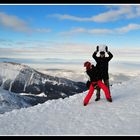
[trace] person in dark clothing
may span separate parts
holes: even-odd
[[[108,88],[110,93],[109,81],[109,77],[108,70],[109,62],[113,57],[112,53],[109,51],[108,52],[108,48],[106,45],[105,50],[109,56],[110,57],[105,57],[105,52],[103,51],[100,52],[100,57],[98,57],[96,56],[99,51],[99,46],[97,46],[96,50],[93,54],[92,56],[95,60],[97,64],[96,65],[97,68],[99,72],[100,79],[104,81],[105,84]],[[96,101],[100,100],[100,89],[98,86],[96,96],[95,102]],[[111,93],[110,94],[111,96]]]
[[[88,93],[84,100],[83,104],[84,104],[85,107],[88,103],[90,99],[94,92],[95,86],[100,86],[98,87],[102,88],[105,93],[105,94],[107,101],[112,102],[112,100],[108,89],[105,84],[101,81],[98,70],[95,66],[90,63],[90,62],[86,61],[84,64],[84,67],[86,67],[86,72],[90,79],[90,85]]]

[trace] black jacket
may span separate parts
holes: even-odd
[[[97,62],[96,66],[99,72],[99,74],[100,78],[105,80],[109,79],[108,68],[108,63],[113,57],[112,53],[110,52],[108,52],[109,57],[103,57],[103,58],[95,56],[97,55],[97,52],[94,52],[92,56],[95,60]]]
[[[95,82],[99,80],[100,80],[99,77],[98,71],[97,68],[92,65],[92,68],[88,70],[86,70],[87,75],[90,77],[90,82]]]

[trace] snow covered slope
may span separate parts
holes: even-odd
[[[30,66],[23,65],[16,63],[10,63],[6,62],[4,63],[0,63],[0,69],[1,67],[0,74],[0,87],[6,90],[11,91],[15,93],[26,93],[36,95],[43,93],[46,95],[48,99],[56,99],[61,97],[64,98],[77,93],[81,93],[81,92],[86,90],[86,87],[84,83],[80,82],[74,82],[74,81],[63,78],[46,75],[39,72],[29,67]]]
[[[25,98],[25,99],[21,96],[11,92],[4,90],[1,88],[0,89],[0,114],[5,112],[10,111],[14,109],[18,109],[26,107],[30,107],[32,105],[29,103],[27,103],[26,99],[25,101],[26,97]]]
[[[84,92],[80,94],[77,94],[68,98],[55,100],[51,100],[33,107],[27,108],[23,108],[19,110],[14,110],[0,115],[0,135],[140,135],[140,93],[139,89],[140,83],[140,76],[135,79],[130,79],[132,80],[124,82],[121,84],[114,84],[111,88],[112,95],[113,99],[112,103],[106,101],[105,97],[103,93],[100,101],[94,102],[95,96],[94,94],[92,98],[87,106],[83,106],[83,100],[87,93],[88,92]]]
[[[39,103],[43,103],[47,100],[45,96],[44,98],[45,94],[44,96],[43,93],[36,96],[37,95],[31,95],[23,93],[19,94],[14,93],[3,89],[0,87],[0,114],[4,114],[3,113],[11,111],[15,109],[25,108],[33,106],[38,104]]]

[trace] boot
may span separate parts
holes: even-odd
[[[112,98],[111,97],[107,99],[107,101],[112,102]]]
[[[95,101],[99,101],[100,99],[100,97],[96,97]]]
[[[96,97],[95,101],[99,101],[100,99],[100,88],[98,86],[97,90]]]
[[[85,103],[82,105],[86,106],[88,104]]]

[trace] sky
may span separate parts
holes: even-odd
[[[133,4],[124,5],[106,4],[75,5],[57,5],[50,4],[52,5],[31,5],[27,4],[23,5],[4,5],[0,5],[0,58],[13,58],[27,60],[32,59],[36,60],[40,59],[44,60],[49,59],[66,59],[71,60],[88,59],[92,59],[92,54],[95,50],[97,45],[107,45],[109,49],[115,56],[114,61],[120,60],[133,61],[140,62],[140,42],[139,38],[140,34],[140,5],[131,5]]]

